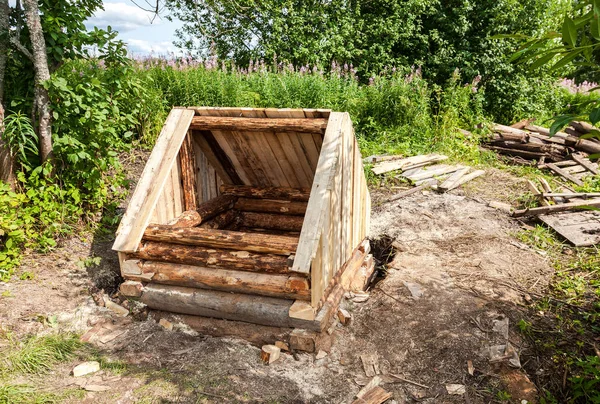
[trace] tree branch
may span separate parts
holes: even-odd
[[[33,56],[31,52],[24,46],[14,37],[10,36],[10,43],[18,50],[22,53],[29,59],[33,62]]]

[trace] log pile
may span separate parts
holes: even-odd
[[[122,266],[122,274],[126,281],[120,290],[123,295],[136,298],[151,299],[155,290],[157,295],[166,293],[166,289],[155,289],[163,285],[183,288],[179,297],[182,301],[176,304],[185,305],[187,299],[199,299],[198,294],[192,291],[199,289],[210,291],[239,293],[277,298],[310,301],[310,283],[307,276],[289,270],[297,248],[307,203],[309,190],[288,188],[258,188],[223,185],[220,196],[197,205],[192,202],[185,205],[194,208],[186,211],[166,225],[151,224],[146,228],[142,241],[135,253],[129,253]]]
[[[585,177],[599,173],[598,164],[590,161],[589,155],[600,154],[600,141],[590,136],[592,128],[588,123],[575,121],[563,132],[559,132],[551,137],[549,129],[532,124],[532,120],[525,120],[509,126],[494,124],[492,128],[493,134],[484,143],[484,147],[510,157],[515,161],[528,163],[532,161],[537,162],[537,167],[547,169],[569,181],[578,185],[583,185]]]

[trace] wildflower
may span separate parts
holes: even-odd
[[[375,85],[374,84],[374,79],[375,81],[374,77],[370,77],[369,80],[369,86]]]

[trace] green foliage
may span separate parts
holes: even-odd
[[[9,339],[9,343],[7,347],[3,348],[4,352],[0,361],[0,375],[5,375],[8,373],[23,373],[36,374],[48,372],[55,363],[67,360],[73,356],[83,345],[78,336],[73,334],[54,334],[43,336],[33,336],[21,342],[13,341]]]
[[[582,359],[578,360],[575,364],[577,374],[568,380],[572,383],[573,397],[573,401],[578,401],[590,403],[600,403],[600,358],[596,355],[592,356],[588,356]]]
[[[393,66],[404,69],[412,65],[422,65],[424,77],[432,84],[443,85],[452,77],[455,68],[460,69],[466,82],[479,75],[486,90],[485,110],[497,121],[508,124],[513,118],[542,111],[556,79],[545,73],[543,68],[533,73],[522,66],[511,64],[509,58],[516,48],[516,40],[498,40],[496,36],[517,33],[527,36],[540,35],[545,29],[559,29],[561,16],[572,7],[569,1],[528,0],[517,2],[512,0],[490,1],[460,0],[456,1],[394,0],[359,1],[339,0],[327,1],[263,1],[245,0],[233,2],[216,0],[201,2],[190,0],[168,0],[167,5],[175,16],[185,24],[178,32],[180,46],[194,54],[205,57],[233,58],[236,63],[246,66],[251,60],[281,61],[297,65],[328,66],[334,61],[352,64],[363,82]]]
[[[29,171],[35,166],[39,165],[37,140],[37,136],[32,126],[30,119],[20,112],[16,112],[8,115],[4,122],[4,131],[2,135],[3,140],[7,143],[12,153],[15,157],[16,162],[22,170]]]

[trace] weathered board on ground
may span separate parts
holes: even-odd
[[[586,211],[584,212],[578,212],[564,213],[549,215],[544,215],[538,216],[541,220],[560,234],[577,247],[591,246],[600,243],[600,211]]]

